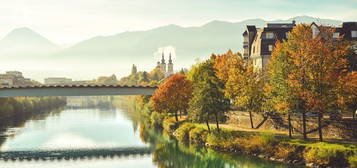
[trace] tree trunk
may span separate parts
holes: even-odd
[[[209,134],[211,132],[210,129],[209,123],[207,119],[206,122],[206,123],[208,130]]]
[[[318,118],[318,127],[319,137],[319,141],[322,142],[323,140],[322,130],[322,126],[321,121],[322,115],[323,114],[319,113]]]
[[[292,128],[291,123],[291,116],[289,112],[288,115],[288,124],[289,134],[289,138],[292,138],[292,129],[291,126]]]
[[[218,132],[220,132],[219,124],[218,119],[217,113],[215,113],[215,116],[216,124]]]
[[[249,112],[250,121],[251,125],[251,128],[254,128],[252,116],[252,112],[250,110]]]
[[[176,110],[175,115],[176,122],[178,122],[178,113],[177,115],[178,112]]]
[[[182,118],[182,111],[180,109],[179,113],[180,111],[180,118]]]
[[[306,123],[306,113],[305,112],[306,111],[302,112],[302,118],[303,122],[302,120],[303,124],[303,137],[305,141],[307,138]]]

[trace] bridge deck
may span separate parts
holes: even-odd
[[[38,85],[34,86],[28,86],[6,87],[0,87],[0,97],[26,97],[47,96],[92,96],[115,95],[152,95],[158,87],[154,86],[138,86],[116,85]]]
[[[66,160],[75,159],[79,159],[107,157],[112,157],[116,156],[117,157],[128,156],[143,155],[150,154],[152,149],[149,147],[127,147],[125,148],[119,148],[97,149],[87,149],[67,150],[63,150],[33,151],[14,151],[0,152],[0,160],[11,160],[15,161],[20,160],[60,160],[64,159]]]

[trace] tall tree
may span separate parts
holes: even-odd
[[[296,96],[292,95],[293,90],[289,86],[287,82],[288,76],[291,72],[291,58],[287,51],[286,46],[282,43],[278,41],[275,45],[274,51],[272,52],[272,56],[269,62],[267,72],[268,80],[264,87],[265,100],[263,105],[265,110],[268,111],[276,112],[280,114],[287,114],[288,116],[289,137],[292,137],[291,112],[292,113],[296,105]]]
[[[132,66],[131,73],[133,75],[135,75],[137,73],[137,69],[136,65],[133,64]]]
[[[249,112],[251,127],[254,128],[253,120],[252,116],[252,112],[260,112],[262,104],[263,98],[263,79],[261,74],[259,70],[255,69],[254,68],[251,61],[244,62],[243,64],[243,60],[240,56],[238,59],[233,59],[233,66],[229,68],[228,75],[228,79],[226,83],[226,96],[230,98],[236,106],[243,108]]]
[[[318,120],[319,140],[323,141],[321,120],[324,113],[332,112],[337,110],[337,100],[338,98],[336,90],[339,84],[338,80],[348,72],[348,61],[343,57],[348,54],[349,48],[346,42],[342,41],[339,39],[335,40],[331,37],[335,29],[319,26],[320,33],[317,37],[313,37],[311,27],[303,24],[295,27],[289,35],[289,39],[287,42],[287,49],[292,59],[292,66],[290,75],[288,77],[288,84],[295,91],[294,94],[302,99],[302,105],[303,109],[308,109],[318,113]]]
[[[224,93],[224,85],[223,81],[219,79],[216,75],[214,67],[215,56],[212,56],[211,59],[199,64],[191,69],[190,75],[189,79],[191,79],[193,83],[193,96],[190,102],[190,118],[198,122],[205,122],[210,131],[209,122],[212,118],[216,122],[217,130],[220,131],[219,126],[219,121],[223,118],[225,113],[229,110],[229,100],[225,98]]]
[[[188,103],[192,95],[192,85],[191,81],[187,80],[185,76],[181,74],[175,74],[168,78],[165,82],[161,84],[154,94],[151,99],[153,103],[153,109],[158,112],[163,113],[171,113],[175,115],[175,118],[177,122],[178,120],[178,112],[181,111],[186,111],[188,107]]]

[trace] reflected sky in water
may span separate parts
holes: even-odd
[[[6,139],[6,140],[1,147],[1,151],[22,150],[39,150],[70,149],[93,148],[133,147],[134,146],[147,146],[139,139],[139,133],[134,131],[131,121],[126,118],[121,109],[111,109],[107,110],[99,109],[66,109],[60,113],[51,115],[44,120],[31,120],[27,122],[24,127],[16,130],[14,137]]]
[[[38,161],[18,161],[8,161],[0,160],[0,168],[150,168],[154,167],[167,168],[181,168],[183,167],[192,168],[285,168],[292,167],[242,155],[232,155],[219,153],[200,147],[186,146],[167,136],[150,129],[145,129],[144,124],[139,128],[126,116],[129,116],[127,112],[119,108],[105,109],[67,109],[60,111],[55,111],[49,114],[42,114],[35,117],[34,119],[26,121],[24,125],[20,128],[11,128],[12,126],[8,125],[10,132],[15,134],[5,138],[0,148],[1,151],[13,151],[52,150],[50,151],[61,150],[69,151],[77,149],[98,149],[109,148],[132,147],[139,147],[152,146],[152,154],[142,156],[138,155],[107,157],[105,158],[101,155],[89,158],[73,160],[69,158],[71,160],[54,160],[43,161],[40,157]]]

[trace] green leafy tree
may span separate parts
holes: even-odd
[[[219,132],[219,121],[223,118],[225,113],[229,110],[229,100],[225,98],[224,93],[224,85],[223,81],[218,78],[216,74],[215,70],[213,66],[215,57],[210,57],[212,58],[208,60],[193,67],[189,73],[189,79],[192,80],[193,86],[193,96],[190,101],[189,117],[194,121],[199,122],[205,122],[209,131],[210,131],[209,122],[210,120],[214,120],[216,123],[217,129]]]
[[[239,107],[243,108],[249,112],[251,127],[254,128],[253,120],[252,116],[252,112],[259,112],[263,109],[261,109],[264,96],[263,93],[263,89],[264,81],[262,76],[260,72],[254,68],[251,61],[247,61],[243,66],[233,66],[229,69],[228,78],[226,85],[226,91],[227,89],[226,95],[231,98],[234,104]],[[241,60],[236,60],[239,61]]]
[[[137,73],[137,69],[136,65],[133,64],[131,71],[131,74],[134,75]]]
[[[268,80],[264,88],[265,99],[264,104],[264,110],[272,112],[276,112],[280,114],[288,114],[289,133],[289,137],[293,136],[292,135],[291,127],[291,115],[290,115],[293,111],[295,107],[296,103],[296,97],[292,93],[293,91],[291,87],[289,87],[287,80],[288,76],[291,72],[291,58],[287,51],[286,46],[282,43],[278,41],[275,46],[270,62],[269,61],[267,72]]]

